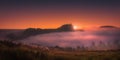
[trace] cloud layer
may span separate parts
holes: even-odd
[[[120,43],[120,30],[118,29],[98,29],[100,30],[88,31],[82,32],[78,31],[74,32],[66,32],[52,33],[39,35],[30,37],[26,39],[22,40],[20,40],[21,42],[29,44],[41,45],[46,46],[56,46],[65,47],[63,48],[68,47],[76,48],[79,47],[84,47],[85,49],[92,50],[90,49],[99,50],[104,50],[115,49],[119,49]]]

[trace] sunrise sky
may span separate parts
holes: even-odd
[[[56,28],[64,24],[66,24],[70,23],[74,25],[78,28],[86,28],[99,26],[104,25],[111,25],[120,27],[120,1],[118,0],[8,0],[10,1],[5,0],[1,0],[0,3],[0,29],[23,29],[31,27],[36,28]]]

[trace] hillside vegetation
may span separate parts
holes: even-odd
[[[48,51],[44,51],[39,48],[34,47],[26,45],[20,44],[16,44],[10,41],[0,41],[0,60],[120,60],[120,53],[119,49],[118,51],[69,51],[65,50],[64,52],[64,50],[54,49],[52,48]]]

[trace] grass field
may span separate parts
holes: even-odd
[[[69,52],[65,51],[61,52],[57,51],[59,52],[53,52],[54,55],[53,55],[56,59],[61,60],[120,60],[120,51],[75,51]]]
[[[5,41],[0,41],[0,60],[120,60],[120,52],[119,50],[115,51],[69,51],[65,50],[67,51],[59,50],[53,50],[51,48],[49,52],[43,51],[38,48],[36,48],[20,44],[15,44],[11,42]]]

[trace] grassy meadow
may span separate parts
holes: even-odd
[[[0,60],[120,60],[120,52],[119,50],[115,51],[110,50],[112,51],[73,51],[61,50],[52,48],[48,51],[45,51],[39,48],[31,46],[20,44],[16,44],[9,41],[0,41]]]

